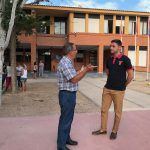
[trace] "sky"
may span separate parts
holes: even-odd
[[[51,4],[55,5],[60,6],[58,5],[65,6],[72,6],[81,7],[92,8],[109,9],[122,10],[139,11],[149,11],[150,13],[150,0],[51,0],[51,2],[44,2],[39,4],[49,5],[53,5]],[[35,1],[33,0],[28,0],[31,1]]]

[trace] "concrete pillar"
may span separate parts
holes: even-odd
[[[50,16],[50,34],[54,34],[55,30],[54,32],[55,29],[54,18],[54,16]]]
[[[104,33],[104,15],[102,15],[104,14],[100,15],[100,31],[99,29],[100,33]]]
[[[137,16],[137,33],[139,36],[140,32],[140,16]]]
[[[85,17],[85,32],[88,33],[88,26],[89,22],[88,18],[88,14],[86,14]]]
[[[116,34],[116,15],[114,15],[113,18],[113,34]]]
[[[139,64],[139,46],[137,46],[136,51],[136,66],[140,65]]]
[[[74,24],[73,25],[74,19],[74,13],[70,12],[72,13],[69,13],[69,33],[74,32],[73,26]]]
[[[124,55],[128,56],[128,45],[125,45],[124,48]]]
[[[129,16],[125,16],[125,34],[128,34],[129,32]]]
[[[98,50],[98,56],[97,54],[98,58],[97,57],[98,61],[98,73],[102,74],[103,72],[103,58],[104,52],[103,54],[104,49],[103,51],[104,46],[103,45],[99,45]]]
[[[31,44],[31,70],[33,70],[34,62],[36,62],[36,58],[37,54],[36,49],[36,34],[35,34],[31,37],[33,37]]]

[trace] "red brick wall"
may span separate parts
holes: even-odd
[[[85,33],[72,33],[68,35],[68,39],[66,36],[58,35],[40,34],[36,35],[26,36],[23,34],[20,36],[18,36],[18,40],[22,43],[30,43],[31,45],[31,68],[33,68],[33,64],[35,60],[36,62],[36,47],[39,46],[53,46],[51,47],[59,46],[63,47],[66,41],[67,41],[75,43],[77,45],[94,45],[99,47],[98,57],[99,65],[98,70],[99,72],[103,72],[103,47],[110,44],[110,41],[115,38],[116,39],[121,39],[120,35],[116,34],[107,34]],[[123,39],[124,52],[127,56],[128,52],[128,46],[130,45],[134,45],[135,43],[135,36],[133,35],[123,35],[122,39]],[[139,35],[137,37],[137,46],[147,46],[147,36],[143,36]],[[56,67],[58,63],[58,61],[57,60],[53,60],[51,64],[52,66],[50,67],[52,67],[54,71]],[[146,71],[146,67],[138,67],[140,66],[136,67],[136,70],[141,71]],[[76,68],[78,68],[83,65],[79,63],[75,65],[78,67]],[[150,54],[149,57],[150,59]]]

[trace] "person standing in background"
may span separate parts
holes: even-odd
[[[21,74],[21,78],[22,86],[22,90],[23,92],[26,91],[26,87],[27,77],[27,66],[24,64],[22,69],[21,72],[22,70]]]
[[[7,68],[6,66],[7,71],[6,84],[6,92],[10,87],[11,89],[11,66],[9,61]]]
[[[44,62],[43,64],[42,59],[39,64],[39,77],[43,77],[44,67]]]
[[[5,63],[3,64],[3,68],[2,81],[2,90],[4,88],[4,84],[7,76],[7,67]]]
[[[37,79],[37,75],[38,67],[36,62],[34,62],[33,71],[33,78],[36,79]]]
[[[21,78],[22,66],[18,63],[17,67],[16,68],[17,76],[17,80],[18,88],[21,88],[22,87]]]

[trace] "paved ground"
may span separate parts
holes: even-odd
[[[113,113],[110,111],[108,126],[109,131],[108,135],[104,136],[92,136],[91,133],[94,130],[98,129],[100,125],[100,118],[99,109],[101,102],[101,97],[102,89],[107,78],[92,78],[89,74],[80,84],[80,91],[78,97],[76,113],[72,129],[72,137],[80,142],[77,147],[69,147],[73,150],[128,150],[150,150],[150,132],[149,128],[150,124],[150,86],[144,81],[136,81],[130,85],[126,93],[124,104],[124,110],[128,110],[123,113],[118,139],[114,141],[109,141],[109,136],[113,123]],[[52,76],[51,79],[44,80],[44,79],[33,80],[29,80],[28,89],[30,90],[24,93],[19,92],[18,94],[14,95],[9,94],[4,95],[3,104],[0,108],[0,150],[56,150],[56,144],[59,107],[58,103],[56,81],[55,76]],[[128,111],[130,110],[137,110],[135,111]]]
[[[7,93],[3,96],[2,106],[0,108],[0,117],[12,117],[31,116],[39,116],[57,114],[60,112],[58,100],[58,90],[56,82],[56,79],[43,79],[33,80],[29,79],[28,82],[27,92],[18,92],[17,94],[13,94]],[[95,112],[99,111],[99,107],[89,99],[84,96],[79,91],[77,95],[76,113]]]
[[[150,87],[148,84],[148,82],[140,81],[133,81],[129,86],[127,89],[124,101],[124,110],[145,110],[150,109]],[[80,82],[79,87],[80,92],[84,94],[85,95],[98,105],[100,106],[101,104],[101,100],[102,92],[104,85],[106,82],[106,78],[97,78],[86,77]],[[112,106],[111,109],[112,111]]]
[[[120,127],[120,131],[118,135],[118,139],[114,141],[109,141],[109,135],[97,136],[92,136],[91,133],[93,130],[98,129],[100,121],[99,115],[98,113],[88,114],[76,114],[73,125],[72,130],[72,137],[80,142],[77,147],[69,147],[73,150],[150,150],[150,141],[149,143],[150,136],[150,132],[149,128],[150,124],[150,111],[133,111],[131,112],[125,112],[122,119],[122,123]],[[58,116],[46,116],[42,117],[10,118],[0,118],[0,150],[56,150],[56,140],[57,132]],[[110,114],[109,126],[108,128],[110,133],[112,125],[112,114]]]

